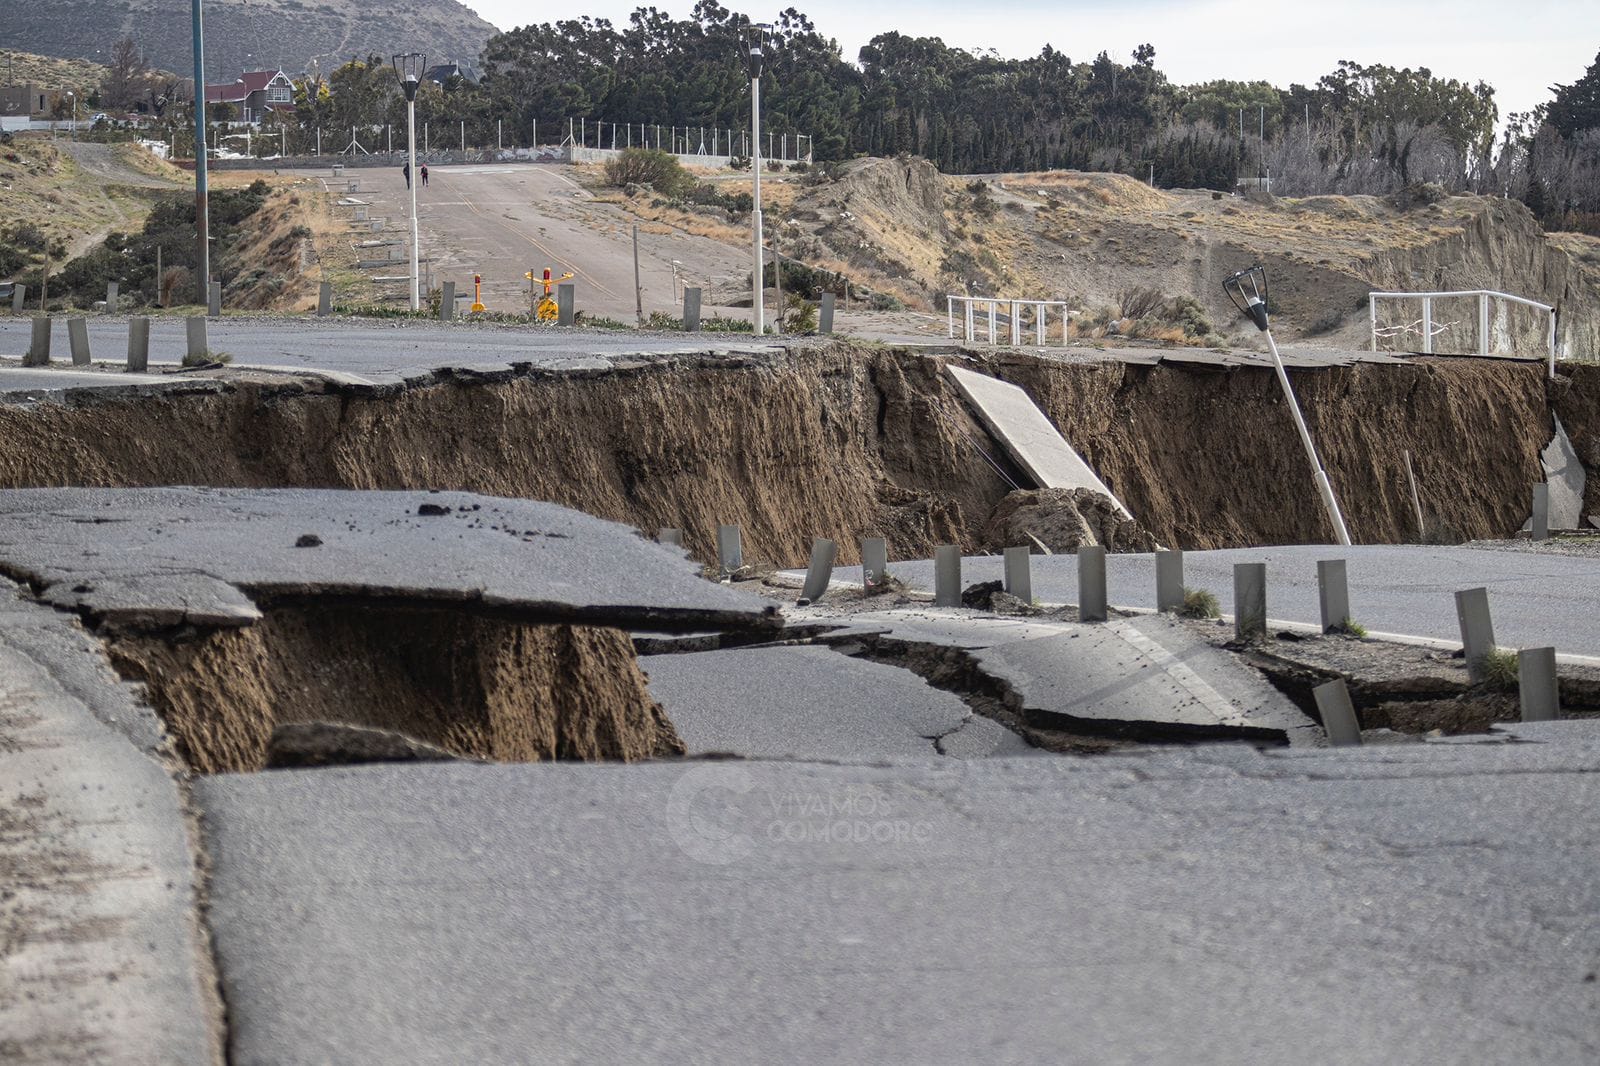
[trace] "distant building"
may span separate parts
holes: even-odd
[[[64,96],[63,91],[42,89],[30,84],[0,86],[0,117],[26,117],[42,119],[50,118]]]
[[[293,98],[295,86],[292,80],[281,70],[246,72],[234,83],[206,86],[206,101],[208,106],[221,103],[233,105],[238,110],[238,121],[259,125],[268,112],[290,112],[294,110]]]
[[[431,66],[423,76],[424,80],[443,86],[447,84],[452,78],[458,78],[470,84],[477,84],[477,80],[469,68],[464,68],[456,60]]]

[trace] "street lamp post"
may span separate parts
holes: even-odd
[[[753,222],[753,251],[754,265],[753,286],[754,332],[758,335],[765,334],[764,303],[763,223],[761,200],[760,103],[760,85],[764,63],[764,51],[768,36],[769,26],[753,24],[743,30],[745,63],[751,80],[752,126]]]
[[[1259,264],[1227,277],[1223,288],[1237,308],[1249,318],[1266,337],[1279,381],[1313,472],[1314,484],[1322,500],[1339,544],[1347,547],[1351,543],[1344,519],[1328,478],[1318,456],[1270,329],[1267,301],[1268,288],[1265,270]]]
[[[408,104],[408,161],[407,168],[410,197],[411,232],[410,277],[410,307],[414,312],[420,309],[419,242],[419,228],[417,214],[416,187],[418,183],[415,147],[415,100],[421,77],[425,69],[425,55],[416,52],[407,54],[397,54],[392,57],[392,64],[400,80]]]
[[[194,108],[196,197],[197,268],[195,280],[200,304],[208,304],[210,279],[209,218],[207,156],[206,95],[204,72],[204,44],[202,10],[202,0],[192,0],[192,23],[194,80],[193,103]]]

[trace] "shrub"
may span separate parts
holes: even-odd
[[[689,175],[672,155],[660,149],[628,148],[605,164],[606,181],[612,186],[621,188],[632,184],[649,185],[658,192],[668,196],[679,196],[691,182]]]
[[[1212,619],[1220,616],[1219,604],[1216,595],[1206,589],[1192,588],[1186,586],[1183,590],[1183,602],[1177,613],[1182,617],[1200,619]]]
[[[1483,679],[1482,684],[1489,689],[1500,691],[1509,691],[1517,688],[1519,677],[1519,662],[1517,653],[1511,649],[1495,648],[1480,657],[1478,664]]]
[[[1118,299],[1123,318],[1140,319],[1156,317],[1164,311],[1167,302],[1165,296],[1157,290],[1149,287],[1136,287],[1122,291]]]

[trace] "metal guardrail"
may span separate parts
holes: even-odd
[[[1434,354],[1434,338],[1440,330],[1435,328],[1433,305],[1436,299],[1474,297],[1478,300],[1478,356],[1491,356],[1490,315],[1492,301],[1498,300],[1529,307],[1548,314],[1546,335],[1548,370],[1550,376],[1554,378],[1557,358],[1557,313],[1554,307],[1523,297],[1491,290],[1466,290],[1443,292],[1369,292],[1369,315],[1371,334],[1371,350],[1377,351],[1380,334],[1377,315],[1378,300],[1419,300],[1421,304],[1421,317],[1416,324],[1422,340],[1422,354]],[[1409,323],[1405,329],[1409,332],[1412,327]]]
[[[1024,307],[1032,310],[1034,331],[1038,346],[1048,345],[1048,321],[1052,309],[1059,309],[1061,317],[1061,345],[1068,344],[1068,328],[1073,312],[1065,301],[1025,300],[947,294],[948,335],[953,340],[956,336],[956,305],[962,304],[963,339],[968,342],[977,342],[980,309],[987,320],[987,344],[998,344],[1000,320],[1004,319],[1007,325],[1010,345],[1024,345]]]

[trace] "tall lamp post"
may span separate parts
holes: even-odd
[[[197,263],[196,282],[198,290],[198,302],[204,306],[209,300],[209,225],[206,118],[206,93],[204,73],[204,44],[202,10],[202,0],[192,0],[192,34],[193,38],[195,150],[196,200],[195,209],[197,240]]]
[[[410,308],[414,311],[420,310],[419,267],[419,231],[416,200],[417,172],[415,146],[415,101],[421,77],[425,69],[425,54],[413,53],[393,55],[392,62],[407,100],[408,110],[408,182],[410,194],[411,233],[410,276]]]
[[[1314,483],[1322,500],[1339,544],[1347,547],[1351,543],[1343,517],[1327,476],[1322,466],[1292,388],[1270,328],[1267,303],[1268,289],[1266,271],[1258,264],[1230,276],[1224,282],[1224,289],[1236,307],[1249,318],[1266,337],[1279,381],[1313,472]]]
[[[753,23],[743,29],[744,59],[751,81],[752,128],[753,217],[753,253],[754,263],[753,286],[754,332],[758,335],[765,334],[764,305],[763,221],[761,201],[760,102],[760,83],[763,71],[765,47],[768,39],[769,26]]]

